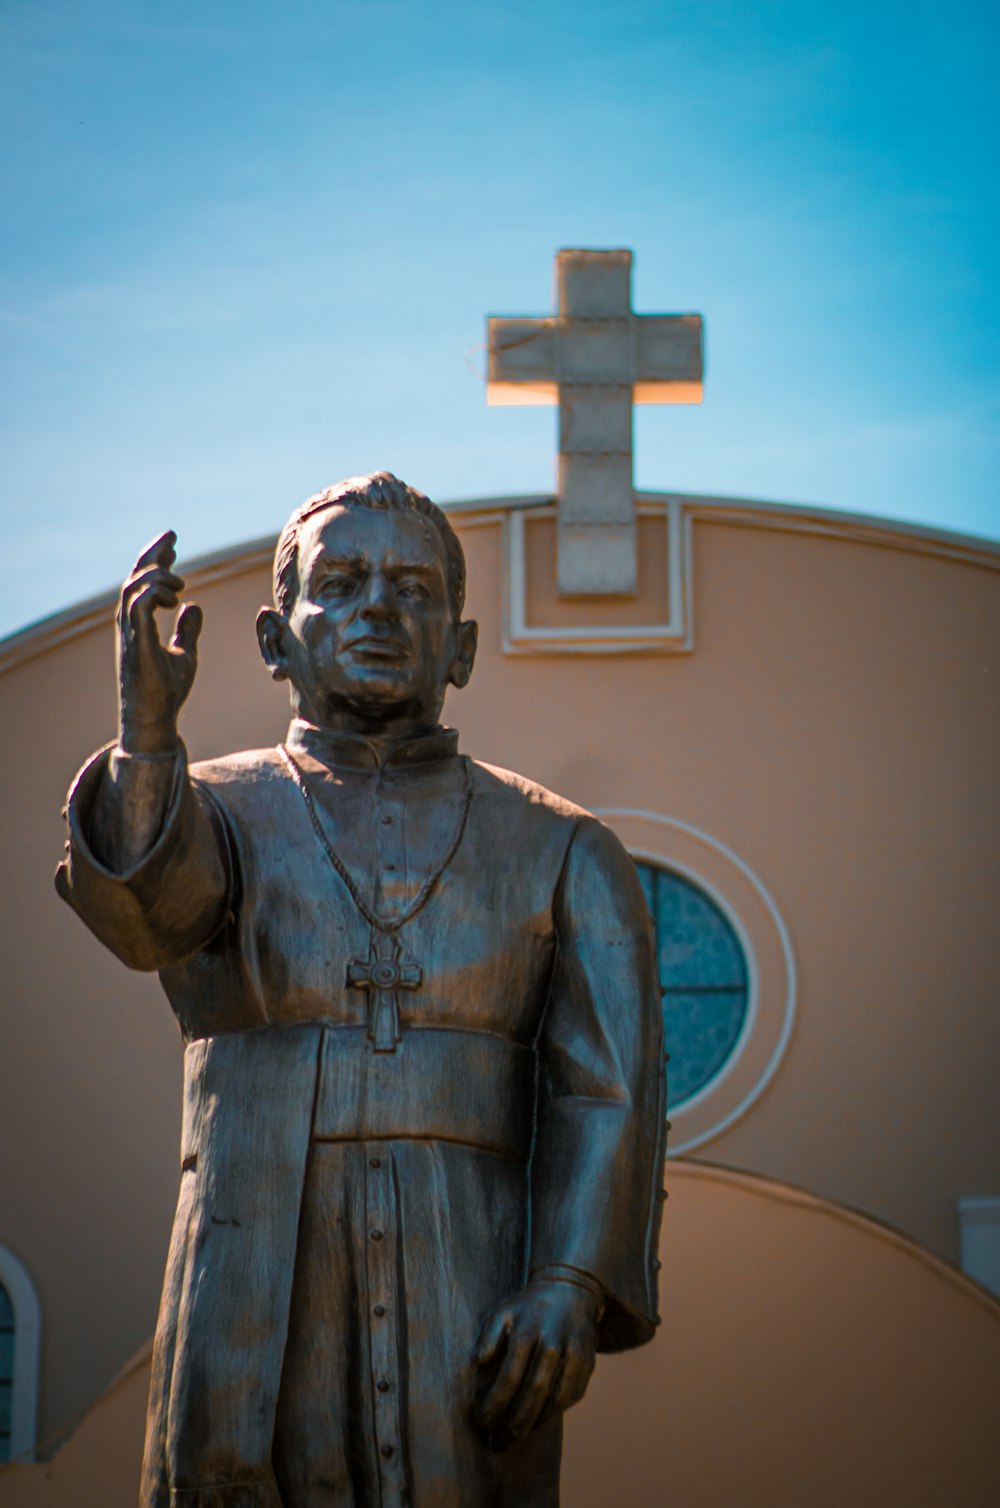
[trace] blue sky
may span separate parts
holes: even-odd
[[[3,633],[116,583],[147,538],[168,525],[179,531],[181,559],[274,530],[307,493],[351,472],[389,467],[440,499],[549,489],[554,469],[554,410],[486,408],[481,381],[485,314],[547,312],[558,246],[630,246],[635,250],[634,304],[642,312],[702,311],[708,324],[705,404],[637,412],[636,485],[815,503],[1000,538],[1000,212],[997,191],[999,6],[989,3],[620,0],[615,5],[557,0],[357,0],[170,0],[6,0],[0,12],[4,347],[0,503],[8,561],[0,618]]]

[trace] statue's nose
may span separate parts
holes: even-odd
[[[371,619],[386,619],[398,616],[398,610],[394,591],[391,584],[382,572],[373,572],[368,580],[361,616]]]

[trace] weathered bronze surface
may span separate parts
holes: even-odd
[[[387,473],[330,488],[295,513],[277,546],[274,607],[260,610],[257,633],[271,676],[289,681],[294,716],[285,744],[188,767],[176,720],[195,676],[200,609],[182,606],[169,644],[161,642],[154,612],[179,606],[172,533],[148,547],[123,588],[119,616],[119,739],[86,764],[69,795],[70,847],[56,886],[96,935],[130,967],[158,971],[186,1041],[181,1188],[156,1337],[141,1503],[144,1508],[550,1508],[557,1503],[563,1411],[583,1395],[598,1351],[635,1347],[654,1334],[664,1117],[662,1028],[649,917],[632,863],[614,836],[588,813],[521,777],[460,756],[455,732],[439,726],[445,688],[467,683],[475,660],[476,623],[462,620],[465,562],[443,513]]]

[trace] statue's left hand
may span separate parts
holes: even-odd
[[[535,1280],[495,1311],[483,1327],[473,1360],[484,1378],[475,1411],[480,1424],[492,1433],[494,1447],[505,1449],[555,1412],[564,1410],[583,1397],[595,1364],[598,1314],[597,1299],[586,1290],[570,1282],[549,1278]]]

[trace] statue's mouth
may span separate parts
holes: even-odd
[[[348,647],[351,653],[367,658],[397,661],[405,658],[408,652],[406,645],[397,640],[380,638],[373,636],[362,636],[352,641]]]

